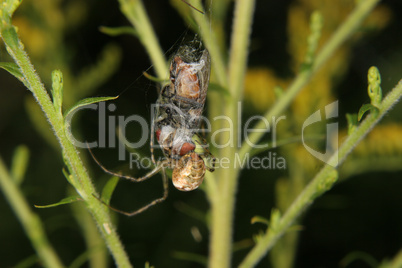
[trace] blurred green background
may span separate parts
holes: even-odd
[[[127,116],[138,114],[150,120],[150,108],[157,98],[158,86],[141,75],[151,64],[144,48],[134,36],[126,35],[112,37],[99,32],[99,26],[117,27],[130,24],[120,12],[117,1],[84,1],[25,0],[14,16],[14,21],[33,63],[46,86],[50,88],[51,70],[62,69],[65,79],[64,89],[67,107],[83,97],[122,95],[114,103],[118,106],[115,115]],[[329,192],[315,202],[300,222],[299,240],[295,243],[296,257],[294,267],[339,267],[341,259],[360,250],[378,261],[393,257],[402,247],[402,106],[400,102],[381,123],[381,127],[362,144],[345,164],[343,179]],[[54,203],[65,197],[70,187],[62,173],[63,163],[58,147],[31,94],[22,84],[4,70],[0,70],[0,153],[4,161],[9,164],[16,146],[26,144],[31,153],[28,170],[21,188],[33,209],[42,219],[51,242],[64,263],[68,265],[86,250],[85,242],[70,205],[38,210],[34,206]],[[287,84],[297,71],[298,45],[304,46],[306,35],[299,20],[315,6],[334,13],[324,17],[324,22],[333,31],[350,11],[353,1],[281,1],[257,1],[249,60],[250,71],[247,75],[243,118],[262,113],[275,101],[270,95],[274,86]],[[339,121],[341,128],[346,129],[345,113],[356,113],[362,104],[370,101],[367,95],[367,69],[375,64],[382,74],[382,87],[385,95],[402,77],[402,2],[398,0],[387,0],[374,12],[363,30],[354,36],[337,57],[336,69],[324,70],[329,78],[324,82],[315,80],[316,93],[305,94],[327,94],[326,100],[338,99],[340,104]],[[202,189],[187,193],[178,191],[170,184],[169,196],[166,201],[135,217],[116,216],[118,231],[133,264],[142,267],[146,260],[156,267],[203,267],[193,262],[179,259],[177,252],[190,252],[208,256],[208,230],[206,222],[192,215],[197,213],[208,219],[208,202]],[[259,224],[251,225],[250,220],[255,215],[269,216],[272,207],[280,207],[284,178],[290,176],[286,170],[244,170],[241,174],[237,198],[234,240],[239,249],[234,253],[233,265],[239,264],[253,243],[252,236],[266,227]],[[30,243],[4,197],[0,194],[0,267],[12,267],[35,254]],[[170,56],[185,35],[192,37],[192,33],[167,0],[146,0],[145,5],[163,49]],[[126,211],[133,210],[162,195],[162,183],[159,175],[145,182],[136,184],[120,180],[112,199],[112,206]],[[96,111],[85,111],[73,124],[73,131],[84,140],[94,141],[97,137],[98,120]],[[145,171],[130,171],[127,165],[117,161],[117,151],[113,149],[98,149],[93,151],[104,165],[114,170],[124,170],[135,176],[140,175]],[[102,188],[108,178],[83,150],[98,190]],[[300,113],[307,106],[306,97],[300,96],[290,110],[289,115]],[[400,165],[389,167],[367,163],[389,159],[401,159]],[[297,148],[284,148],[273,151],[283,155],[290,152],[298,157]],[[128,128],[129,137],[137,141],[140,134],[134,126]],[[301,163],[313,174],[319,170],[318,164]],[[1,43],[0,61],[11,61]],[[356,260],[347,267],[368,267],[363,260]],[[265,257],[257,267],[270,267],[270,259]],[[231,32],[231,4],[226,25]],[[149,145],[140,149],[144,155],[149,156]],[[359,159],[366,161],[366,165],[358,166]],[[200,233],[196,240],[191,231]],[[295,129],[299,120],[294,115]],[[332,32],[323,32],[324,39]]]

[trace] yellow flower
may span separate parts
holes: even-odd
[[[402,139],[401,141],[402,133],[402,125],[393,123],[391,124],[383,125],[379,125],[371,131],[363,141],[356,147],[354,151],[354,155],[385,155],[389,156],[398,155],[402,155]]]
[[[245,90],[244,94],[246,103],[246,105],[250,105],[254,109],[261,112],[265,112],[275,101],[275,87],[278,86],[283,87],[288,83],[278,78],[277,78],[271,70],[263,68],[256,68],[248,70],[245,79]]]

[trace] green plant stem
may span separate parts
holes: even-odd
[[[354,33],[363,20],[377,4],[380,0],[366,0],[364,1],[359,1],[358,5],[341,26],[337,30],[326,44],[317,55],[312,66],[306,70],[302,71],[291,84],[284,94],[264,116],[269,122],[275,116],[279,115],[289,106],[291,102],[303,88],[311,78],[320,68],[348,38],[352,34]],[[248,137],[250,143],[243,142],[239,154],[240,160],[252,149],[250,144],[257,144],[263,134],[262,132],[252,132]],[[255,129],[261,129],[265,128],[265,123],[262,119],[256,126]]]
[[[398,102],[402,95],[402,79],[382,102],[379,108],[380,110],[378,115],[372,113],[350,134],[342,145],[332,156],[328,162],[304,189],[292,204],[280,220],[278,224],[275,228],[271,228],[260,238],[255,246],[246,257],[239,267],[243,268],[248,267],[254,267],[261,258],[272,248],[275,243],[304,210],[321,194],[330,189],[335,180],[332,179],[334,170],[333,166],[339,165],[345,160],[347,156],[353,149],[391,108]]]
[[[393,259],[389,261],[385,261],[380,264],[379,268],[397,268],[402,267],[402,250],[400,250],[393,258]]]
[[[65,131],[64,120],[61,114],[56,112],[48,94],[35,71],[30,61],[28,56],[24,50],[23,45],[19,39],[15,29],[11,24],[11,17],[6,17],[3,13],[3,18],[0,22],[0,34],[6,46],[7,50],[20,68],[26,82],[43,111],[53,129],[62,149],[64,158],[71,174],[70,182],[85,202],[89,210],[97,223],[99,229],[102,234],[109,249],[119,267],[131,267],[128,257],[111,221],[107,208],[93,196],[96,191],[90,179],[75,147],[69,140]]]
[[[229,71],[228,76],[229,90],[235,102],[237,106],[237,101],[241,101],[244,84],[244,79],[247,68],[248,47],[249,45],[251,33],[251,28],[255,4],[255,0],[238,0],[236,3],[236,7],[234,15],[234,19],[233,32],[231,38],[231,43],[229,63]]]
[[[192,14],[199,28],[199,30],[203,38],[205,44],[211,56],[212,64],[214,68],[215,77],[219,84],[225,88],[228,86],[228,81],[226,71],[226,67],[224,57],[221,52],[216,34],[215,32],[211,30],[211,22],[209,21],[207,16],[202,14],[195,10],[192,10]],[[198,9],[203,10],[199,0],[198,3],[195,5]]]
[[[34,248],[45,267],[55,268],[64,267],[56,252],[52,247],[46,236],[43,225],[38,215],[32,212],[27,201],[13,179],[8,172],[0,156],[0,187],[9,203],[22,225]]]
[[[218,191],[215,191],[214,196],[210,196],[212,216],[211,226],[210,249],[209,267],[217,267],[222,268],[231,266],[232,243],[235,197],[237,187],[238,175],[238,171],[232,164],[231,167],[226,169],[220,169],[216,177],[218,180]],[[232,139],[232,142],[237,143],[237,125],[239,114],[239,110],[238,103],[241,101],[244,78],[247,66],[247,56],[251,31],[251,27],[255,1],[249,0],[240,0],[236,2],[234,23],[231,44],[228,78],[229,88],[232,96],[225,105],[225,113],[231,120],[234,131],[224,132],[222,136],[222,140],[227,140]],[[227,146],[221,150],[221,157],[226,157],[231,160],[230,163],[234,163],[237,150],[237,146]]]
[[[164,54],[159,44],[158,40],[147,15],[145,9],[141,0],[119,0],[120,6],[122,11],[132,24],[137,32],[140,40],[144,46],[147,51],[155,68],[157,76],[160,79],[165,80],[169,73],[168,68]]]
[[[98,268],[104,268],[108,267],[108,253],[106,248],[103,242],[103,240],[98,231],[91,216],[85,208],[81,202],[75,202],[70,205],[74,213],[73,214],[81,229],[84,237],[87,250],[88,248],[89,257],[88,259],[89,267]],[[74,195],[72,188],[70,188],[67,195]]]

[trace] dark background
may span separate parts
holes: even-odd
[[[295,267],[339,267],[341,259],[353,251],[364,251],[378,261],[393,257],[402,246],[402,172],[377,172],[356,176],[335,186],[329,193],[318,199],[304,215],[300,234]],[[176,251],[192,252],[208,256],[208,232],[205,224],[185,214],[179,209],[183,204],[207,213],[208,203],[202,190],[187,193],[179,192],[170,184],[169,197],[166,201],[135,217],[118,216],[118,231],[133,264],[141,268],[146,260],[157,267],[202,267],[194,263],[176,259],[171,255]],[[116,26],[129,25],[119,9],[117,1],[90,1],[90,14],[81,28],[67,36],[65,40],[75,52],[74,63],[78,71],[86,65],[93,63],[104,44],[111,41],[115,42],[123,49],[123,60],[119,71],[95,94],[112,96],[122,94],[116,103],[120,115],[140,114],[149,118],[150,105],[155,101],[157,86],[143,77],[142,72],[150,67],[150,62],[145,50],[136,38],[131,36],[108,37],[98,31],[99,25]],[[65,197],[68,184],[61,171],[64,165],[61,158],[35,130],[24,109],[24,98],[31,94],[19,82],[5,71],[0,71],[0,149],[3,160],[9,165],[13,150],[20,144],[26,144],[31,152],[29,167],[22,188],[30,204],[47,204],[56,202]],[[366,92],[353,89],[366,87],[366,76],[368,68],[373,65],[378,66],[383,76],[383,88],[391,89],[401,77],[401,62],[396,59],[402,59],[401,17],[402,3],[397,0],[382,1],[392,9],[394,16],[389,26],[376,35],[362,39],[354,48],[348,73],[337,89],[341,107],[340,114],[357,111],[362,102],[368,99]],[[250,51],[249,66],[263,66],[271,68],[284,77],[291,77],[286,46],[286,35],[287,7],[291,1],[257,1],[252,40],[258,40],[259,46]],[[260,170],[247,170],[241,173],[236,204],[234,241],[249,239],[265,226],[250,224],[250,218],[256,215],[268,216],[274,204],[274,185],[281,172],[268,173]],[[43,220],[49,238],[65,264],[69,264],[80,254],[86,250],[83,237],[68,205],[47,209],[33,209]],[[0,267],[11,267],[35,252],[4,197],[0,194]],[[145,3],[146,8],[164,51],[168,51],[183,35],[191,32],[167,1],[152,0]],[[120,181],[112,200],[113,206],[125,210],[133,210],[162,195],[161,178],[157,176],[140,184]],[[81,118],[82,134],[89,140],[96,138],[97,120],[94,114],[88,113]],[[96,150],[95,153],[104,164],[111,168],[119,169],[114,162],[116,151]],[[90,162],[95,183],[100,190],[107,177],[94,163]],[[203,238],[202,242],[195,242],[189,231],[192,226],[198,226]],[[233,267],[241,261],[249,249],[234,252]],[[370,267],[362,261],[356,261],[347,267]],[[257,267],[269,267],[269,259],[265,257]],[[150,149],[146,145],[141,151],[147,156]],[[335,205],[331,202],[334,198],[339,201]],[[227,24],[230,30],[230,18]]]

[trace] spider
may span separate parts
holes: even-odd
[[[128,216],[137,215],[150,207],[165,200],[168,195],[168,182],[165,171],[166,168],[173,169],[172,178],[173,185],[180,191],[190,191],[198,188],[204,178],[206,170],[214,172],[215,157],[209,152],[207,142],[196,133],[200,125],[200,118],[204,105],[208,88],[210,69],[210,57],[207,49],[201,49],[201,41],[195,40],[188,45],[181,47],[172,59],[170,67],[170,83],[162,89],[156,103],[156,111],[152,126],[151,137],[151,155],[155,168],[143,177],[136,178],[111,171],[107,169],[91,154],[95,161],[106,173],[135,182],[143,181],[162,171],[164,193],[162,197],[158,198],[141,208],[131,212],[127,212],[116,209],[108,205],[112,210]],[[153,150],[153,139],[154,131],[165,158],[164,160],[156,162]],[[196,146],[192,139],[196,134],[202,142],[198,142],[204,149],[203,153],[195,152]],[[205,166],[205,158],[211,158],[212,167]]]

